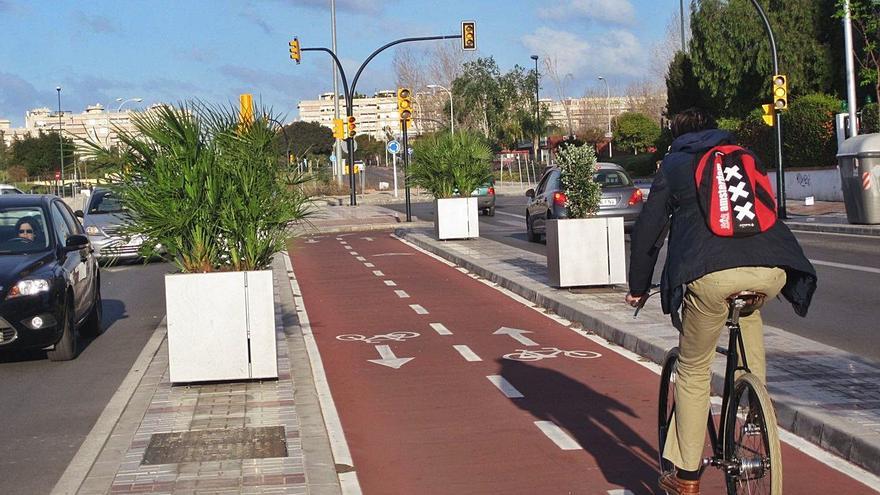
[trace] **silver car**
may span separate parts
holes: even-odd
[[[104,261],[137,259],[142,257],[141,250],[143,243],[143,239],[140,235],[127,236],[123,234],[123,230],[127,223],[127,217],[126,212],[119,198],[111,191],[107,189],[96,188],[86,200],[84,211],[77,211],[76,215],[81,217],[83,226],[98,259]]]
[[[629,231],[641,212],[644,200],[644,195],[640,188],[635,185],[629,175],[621,166],[611,163],[596,163],[596,172],[593,178],[602,186],[602,195],[597,216],[623,216],[625,230]],[[527,190],[525,195],[529,198],[526,211],[526,228],[529,241],[538,243],[545,232],[546,221],[550,219],[563,219],[568,217],[568,210],[565,204],[567,199],[559,184],[560,170],[555,167],[547,167],[544,172],[536,188]]]

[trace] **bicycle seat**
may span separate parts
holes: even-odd
[[[746,316],[762,306],[766,297],[766,294],[753,291],[741,291],[729,295],[726,299],[731,309],[737,300],[743,301],[743,305],[740,309],[740,316]]]

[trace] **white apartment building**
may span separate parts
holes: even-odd
[[[41,131],[48,132],[57,132],[60,126],[65,137],[73,139],[79,150],[86,150],[86,140],[99,143],[107,148],[118,144],[118,129],[128,132],[136,131],[131,122],[133,111],[127,110],[120,112],[107,111],[101,104],[89,105],[83,113],[64,112],[60,114],[45,107],[34,109],[26,112],[24,128],[11,128],[8,120],[0,120],[0,130],[7,145],[11,145],[12,141],[18,137],[35,136]]]
[[[611,96],[610,98],[601,97],[568,98],[561,101],[554,101],[547,99],[542,99],[540,104],[549,110],[550,116],[550,122],[567,132],[570,128],[572,134],[576,134],[579,129],[590,128],[607,129],[609,117],[614,118],[626,112],[634,110],[634,106],[644,99],[625,96]]]
[[[391,90],[377,92],[373,97],[355,98],[353,102],[353,114],[356,119],[357,127],[357,133],[369,135],[375,139],[382,141],[401,134],[400,122],[397,110],[397,103],[396,92]],[[318,123],[328,128],[333,129],[334,107],[334,97],[333,92],[321,94],[317,100],[303,100],[298,103],[299,121]],[[422,133],[423,128],[415,121],[408,129],[408,134],[415,136]],[[339,100],[339,112],[340,118],[344,119],[346,114],[345,98],[340,95]],[[418,94],[414,100],[417,115],[419,112]]]

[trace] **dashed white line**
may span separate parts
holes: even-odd
[[[364,266],[369,268],[373,268],[376,266],[373,264],[365,261]]]
[[[354,251],[349,251],[349,255],[350,254],[353,256],[357,256],[360,254]]]
[[[441,323],[430,323],[431,328],[435,330],[437,334],[442,335],[452,335],[453,333],[446,327]]]
[[[390,280],[384,280],[385,285],[390,286],[395,286],[397,285],[394,281]]]
[[[394,290],[395,294],[400,298],[408,298],[410,297],[408,293],[402,290]]]
[[[409,305],[416,313],[421,315],[428,314],[430,313],[425,309],[425,308],[420,305],[416,304]]]
[[[467,361],[472,362],[482,361],[482,359],[477,355],[466,345],[453,345],[454,349]]]
[[[567,433],[551,421],[534,421],[535,425],[552,441],[562,450],[582,450],[582,447]]]
[[[347,245],[348,243],[346,241],[340,240],[340,244],[343,245]]]
[[[348,245],[345,245],[344,248],[348,250],[354,249],[351,247],[353,246]]]
[[[358,261],[365,262],[366,260],[367,259],[362,256],[357,256],[356,258]]]
[[[614,489],[607,491],[607,495],[634,495],[632,491],[625,489]]]
[[[499,375],[490,375],[486,378],[494,385],[508,398],[524,398],[524,395],[521,393],[511,384],[503,377]]]
[[[380,277],[384,276],[384,273],[382,271],[378,270],[374,270],[372,273],[376,276]]]

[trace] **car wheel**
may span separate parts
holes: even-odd
[[[94,303],[89,315],[83,325],[82,330],[84,335],[91,337],[96,337],[103,333],[102,318],[103,309],[100,288],[99,284],[96,286]]]
[[[529,216],[527,214],[526,220],[527,236],[528,242],[540,242],[540,234],[535,234],[533,231],[532,223]]]
[[[494,217],[495,215],[495,206],[491,207],[486,210],[486,214],[491,217]]]
[[[48,359],[52,361],[65,361],[75,359],[77,350],[77,339],[76,330],[73,321],[72,309],[68,302],[65,306],[65,312],[62,323],[64,327],[61,338],[56,344],[54,350],[47,352]]]

